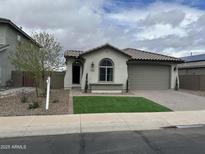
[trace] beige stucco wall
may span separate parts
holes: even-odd
[[[83,73],[81,85],[81,89],[83,90],[85,86],[86,75],[88,72],[88,82],[91,83],[100,83],[99,78],[99,64],[102,59],[107,58],[111,59],[112,60],[114,64],[113,83],[119,83],[123,84],[123,88],[125,89],[128,76],[127,69],[127,65],[126,63],[128,59],[128,57],[120,53],[119,52],[109,48],[105,48],[107,49],[102,49],[86,55],[82,57],[86,60],[85,61]],[[91,68],[91,64],[94,63],[94,67],[93,71]]]

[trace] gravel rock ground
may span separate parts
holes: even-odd
[[[28,101],[24,103],[21,102],[21,93],[10,94],[9,96],[0,98],[0,116],[14,116],[33,115],[52,115],[69,114],[69,91],[63,90],[51,90],[50,99],[49,109],[47,112],[45,109],[45,99],[46,98],[42,97],[37,98],[34,91],[28,93]],[[35,109],[28,109],[29,104],[35,101],[38,101],[39,103],[39,107]]]
[[[35,88],[31,87],[23,87],[19,88],[14,88],[1,91],[0,92],[0,98],[12,96],[18,95],[19,94],[23,91],[27,93],[29,93],[35,91]]]

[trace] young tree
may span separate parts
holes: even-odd
[[[42,70],[41,77],[42,82],[43,80],[42,87],[45,93],[46,88],[45,87],[45,82],[46,73],[51,73],[49,74],[50,76],[52,72],[58,68],[62,66],[63,62],[62,55],[62,47],[61,45],[56,39],[53,35],[45,32],[42,32],[38,33],[33,33],[33,37],[40,45],[41,43],[42,48],[40,50],[40,58],[39,60],[41,67]]]
[[[17,67],[15,68],[21,69],[19,70],[30,72],[33,76],[36,82],[35,82],[37,87],[39,84],[39,82],[42,83],[43,94],[45,94],[46,89],[45,82],[46,75],[49,71],[50,75],[56,69],[61,66],[62,66],[62,52],[61,54],[62,48],[59,42],[55,39],[53,35],[45,32],[41,32],[39,33],[35,33],[33,34],[33,38],[42,46],[40,47],[33,44],[29,41],[25,41],[18,44],[16,52],[12,53],[10,56],[11,63]]]
[[[17,45],[16,50],[17,48],[16,52],[10,54],[9,57],[11,62],[17,69],[21,71],[30,72],[30,76],[31,74],[33,78],[34,79],[36,88],[36,93],[38,97],[38,86],[39,80],[41,77],[42,76],[41,73],[42,72],[40,62],[39,64],[40,54],[40,50],[39,46],[34,45],[30,42],[28,41],[26,42],[22,42]]]

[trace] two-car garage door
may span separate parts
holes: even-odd
[[[129,64],[128,67],[128,77],[129,89],[144,90],[156,90],[169,89],[170,87],[170,66],[154,65],[145,65],[133,64]]]

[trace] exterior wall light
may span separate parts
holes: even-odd
[[[94,63],[92,61],[91,68],[94,68]]]
[[[91,71],[94,71],[94,63],[92,61],[91,66]]]

